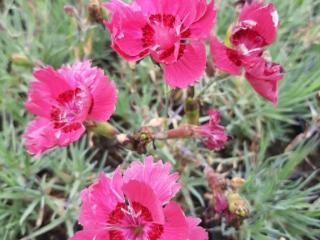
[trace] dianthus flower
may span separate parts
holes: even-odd
[[[205,139],[206,144],[209,150],[219,150],[223,149],[229,138],[226,133],[224,126],[220,125],[220,113],[216,111],[213,109],[209,109],[208,113],[209,117],[209,122],[206,124],[197,126],[194,129],[196,136]]]
[[[204,39],[209,37],[215,21],[216,12],[214,8],[214,1],[212,0],[209,4],[204,0],[136,0],[130,5],[118,0],[112,0],[104,5],[112,13],[112,17],[111,21],[106,21],[105,26],[111,32],[112,48],[125,59],[129,61],[136,61],[150,55],[154,61],[160,64],[163,68],[165,80],[169,86],[183,88],[192,84],[203,75],[206,65],[206,52],[204,43]]]
[[[165,164],[160,161],[154,162],[153,157],[147,157],[143,163],[137,162],[133,162],[129,168],[122,174],[119,168],[116,170],[111,178],[103,174],[99,178],[96,183],[81,192],[82,203],[79,222],[84,228],[75,234],[70,240],[196,240],[208,240],[208,235],[204,229],[199,226],[200,220],[192,217],[186,217],[178,203],[172,202],[171,200],[181,187],[179,183],[177,183],[178,177],[177,173],[170,174],[171,166],[167,163]]]
[[[277,32],[279,25],[279,19],[278,14],[273,4],[265,4],[259,0],[255,0],[250,3],[246,3],[241,12],[238,21],[232,29],[229,37],[227,47],[214,36],[211,41],[211,51],[214,64],[220,69],[234,75],[240,75],[242,69],[244,69],[246,78],[258,94],[275,104],[278,102],[278,81],[283,78],[283,67],[276,63],[274,63],[269,59],[264,58],[263,54],[266,46],[271,45],[276,38]]]
[[[88,120],[97,122],[108,120],[114,111],[117,99],[117,92],[113,83],[106,77],[101,69],[92,66],[89,61],[77,63],[71,66],[62,66],[58,71],[49,66],[35,70],[33,74],[36,80],[31,83],[27,101],[25,106],[29,111],[38,116],[28,126],[24,135],[28,152],[33,155],[39,155],[49,149],[59,146],[66,146],[80,138],[85,131],[84,123]]]

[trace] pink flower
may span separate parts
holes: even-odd
[[[234,75],[240,75],[243,67],[246,73],[246,77],[255,90],[262,96],[275,104],[277,103],[277,87],[278,81],[283,78],[282,69],[278,64],[270,63],[263,59],[262,55],[265,49],[265,47],[273,43],[276,37],[279,24],[279,18],[276,10],[273,4],[264,5],[263,1],[255,0],[250,4],[246,4],[240,14],[238,22],[232,29],[229,41],[232,47],[227,47],[215,37],[212,38],[211,43],[211,51],[214,64],[220,69]],[[269,72],[270,68],[269,65],[279,66],[278,70],[276,74],[272,74],[266,78],[261,79],[261,74],[262,70],[261,65],[262,60],[265,62],[265,72]],[[254,65],[260,66],[258,71]]]
[[[150,55],[153,59],[163,67],[165,81],[172,87],[184,88],[192,84],[204,74],[206,63],[206,54],[204,42],[203,40],[209,36],[215,21],[216,12],[214,8],[214,0],[207,4],[205,0],[136,0],[130,5],[126,4],[119,0],[112,0],[104,5],[112,12],[112,20],[109,22],[105,22],[105,26],[109,29],[112,35],[112,48],[128,61],[136,61]]]
[[[222,125],[220,125],[220,113],[212,109],[211,108],[208,112],[210,119],[208,123],[204,125],[198,126],[194,129],[197,136],[203,138],[207,139],[206,140],[207,147],[211,150],[219,150],[223,149],[225,145],[229,138],[226,134],[225,129]]]
[[[64,66],[56,71],[50,66],[40,69],[36,69],[33,74],[36,80],[31,83],[27,101],[24,105],[29,111],[38,116],[28,126],[24,135],[28,152],[34,155],[39,155],[49,149],[59,146],[66,146],[80,138],[85,131],[84,122],[88,120],[99,121],[105,121],[109,119],[115,109],[117,97],[116,89],[113,83],[110,82],[101,69],[92,67],[89,61],[77,63],[71,66]]]
[[[202,240],[207,240],[208,236],[204,229],[197,225],[201,222],[197,219],[185,216],[180,206],[174,202],[169,202],[173,196],[174,196],[173,189],[179,188],[177,183],[176,172],[172,175],[164,169],[169,169],[169,166],[160,162],[154,163],[152,156],[146,159],[144,164],[136,162],[132,163],[129,169],[122,175],[119,169],[116,170],[112,178],[110,178],[103,174],[99,177],[98,181],[81,192],[82,204],[79,221],[84,229],[76,233],[70,240],[160,240],[189,240],[193,239]],[[166,206],[163,201],[164,196],[168,196],[166,199],[169,203]],[[132,170],[136,170],[139,174],[132,175]],[[161,172],[158,178],[155,172],[159,170]]]

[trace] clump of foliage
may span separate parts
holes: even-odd
[[[205,116],[210,105],[222,112],[222,121],[232,138],[224,151],[213,152],[201,147],[195,140],[170,140],[166,142],[155,142],[156,147],[148,146],[147,153],[172,164],[175,171],[180,172],[183,189],[177,199],[184,207],[187,213],[199,216],[212,239],[241,239],[245,240],[284,239],[317,239],[320,235],[319,167],[320,89],[320,1],[294,0],[289,1],[273,0],[280,14],[281,26],[277,42],[270,49],[272,56],[286,67],[285,79],[280,82],[279,104],[276,108],[256,95],[242,77],[223,76],[215,79],[209,72],[194,89],[200,107],[201,123],[208,120]],[[172,91],[163,84],[159,68],[148,58],[136,64],[130,64],[117,57],[110,48],[110,41],[104,29],[98,24],[88,22],[87,0],[70,0],[67,4],[74,5],[78,18],[65,13],[66,0],[50,1],[0,0],[0,137],[0,234],[4,240],[25,239],[67,239],[78,229],[77,220],[80,204],[79,196],[81,189],[89,185],[102,172],[112,172],[118,164],[126,166],[132,161],[145,157],[123,147],[114,141],[98,136],[85,136],[78,142],[64,149],[57,149],[44,155],[40,159],[29,156],[25,150],[21,136],[30,118],[23,106],[34,66],[44,63],[58,67],[64,63],[76,61],[82,55],[90,57],[95,65],[102,67],[116,84],[119,92],[117,109],[110,122],[122,132],[126,133],[151,123],[160,128],[176,126],[177,122],[185,122],[184,105],[187,95],[186,91]],[[203,163],[213,166],[216,172],[229,179],[237,175],[246,180],[239,193],[247,200],[250,213],[241,223],[230,226],[227,221],[216,216],[206,195],[210,190],[203,173]],[[216,30],[220,38],[224,37],[235,16],[231,9],[236,1],[230,0],[226,1],[218,0],[219,12]]]

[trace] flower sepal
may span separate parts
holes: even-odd
[[[112,125],[108,122],[99,122],[87,121],[85,124],[86,129],[91,132],[97,135],[103,136],[108,138],[112,138],[117,137],[115,136],[119,134],[119,131]]]

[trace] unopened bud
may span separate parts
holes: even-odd
[[[187,122],[190,124],[198,125],[199,123],[199,105],[198,101],[190,97],[186,100],[185,107],[185,111]]]
[[[249,209],[247,201],[243,198],[237,193],[232,192],[228,192],[227,195],[227,197],[229,209],[230,212],[238,217],[243,218],[245,218],[249,216]]]
[[[11,60],[13,64],[23,66],[30,66],[31,64],[31,63],[26,55],[22,54],[15,53],[11,55]]]
[[[232,178],[231,182],[231,186],[236,189],[240,188],[244,185],[245,181],[245,180],[239,177],[236,177]]]
[[[100,0],[90,0],[88,7],[89,17],[92,22],[102,23],[103,21],[103,13],[101,4]]]
[[[64,10],[66,14],[67,13],[69,16],[73,16],[72,17],[77,15],[77,11],[75,7],[71,5],[68,4],[64,6]]]

